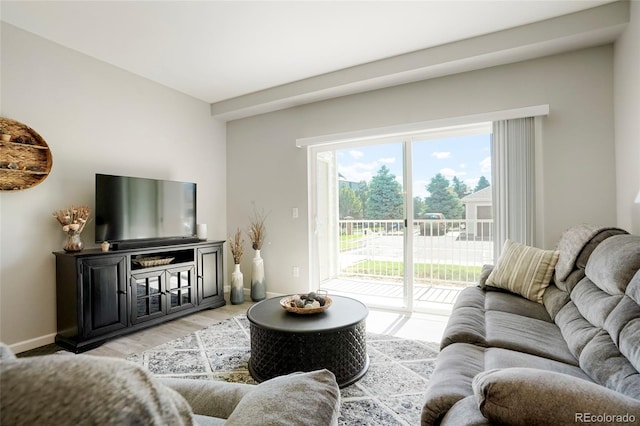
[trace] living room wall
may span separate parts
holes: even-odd
[[[640,2],[630,2],[630,21],[625,31],[615,43],[614,62],[615,125],[617,176],[617,195],[618,225],[636,234],[640,234],[640,203],[635,203],[636,197],[640,196],[640,136],[640,82]]]
[[[284,294],[308,290],[308,266],[307,151],[295,146],[296,139],[366,129],[456,117],[544,104],[549,104],[551,113],[542,122],[542,161],[538,204],[542,213],[539,219],[538,246],[553,249],[564,229],[581,222],[616,225],[616,193],[613,108],[613,46],[607,45],[558,55],[423,81],[334,99],[230,122],[227,127],[228,229],[244,228],[255,207],[268,213],[267,225],[268,235],[262,253],[265,263],[267,285],[270,292]],[[251,253],[243,260],[243,269],[249,274]],[[292,277],[292,266],[300,266],[300,278]],[[290,210],[299,207],[300,217],[293,219]]]
[[[50,176],[38,186],[22,191],[0,193],[1,210],[0,339],[20,351],[52,343],[56,331],[55,262],[52,252],[61,250],[66,238],[52,215],[53,211],[74,204],[94,205],[94,173],[106,173],[196,182],[198,186],[198,221],[208,225],[210,239],[226,239],[226,133],[225,124],[212,119],[208,104],[51,42],[3,22],[1,30],[1,116],[15,119],[35,129],[47,142],[53,154],[53,167]],[[94,227],[91,221],[81,236],[86,246],[94,246]]]

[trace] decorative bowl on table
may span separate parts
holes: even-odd
[[[332,302],[331,298],[324,293],[324,294],[313,292],[306,294],[297,294],[284,297],[280,301],[280,305],[289,312],[299,314],[313,314],[323,312],[327,310],[331,306]]]

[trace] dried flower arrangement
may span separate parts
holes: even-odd
[[[265,225],[266,215],[262,213],[255,212],[254,217],[250,223],[248,234],[251,240],[252,244],[252,248],[255,250],[260,250],[264,241],[266,234],[266,229]]]
[[[80,234],[88,221],[90,213],[90,208],[84,204],[79,206],[71,206],[53,213],[53,215],[62,226],[62,230],[67,234],[67,241],[64,250],[68,252],[77,252],[82,250],[84,246],[80,238]]]
[[[230,242],[229,245],[235,264],[240,264],[241,258],[243,254],[243,247],[244,241],[242,238],[242,231],[238,227],[233,238]]]
[[[90,208],[85,205],[71,206],[67,208],[59,210],[52,214],[63,227],[62,229],[64,232],[81,233],[88,220],[90,213]]]

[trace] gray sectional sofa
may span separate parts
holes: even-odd
[[[510,424],[520,425],[611,424],[640,424],[640,236],[630,235],[619,229],[580,225],[566,231],[558,244],[552,281],[541,289],[539,301],[495,286],[491,279],[496,268],[500,268],[504,253],[496,265],[483,268],[479,286],[466,289],[461,293],[454,307],[441,343],[441,350],[427,390],[422,415],[422,425],[457,425]],[[519,264],[520,269],[529,267]]]

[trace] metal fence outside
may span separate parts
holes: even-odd
[[[415,220],[409,230],[413,235],[413,272],[414,284],[431,285],[466,286],[476,284],[483,264],[493,263],[492,220],[460,220]],[[405,273],[404,256],[404,234],[406,230],[404,220],[339,220],[339,230],[338,278],[356,278],[403,282]]]

